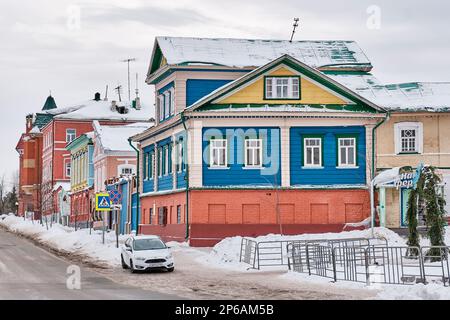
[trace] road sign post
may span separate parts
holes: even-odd
[[[106,226],[105,222],[106,216],[106,212],[111,210],[111,206],[110,195],[109,193],[97,193],[95,198],[96,210],[99,211],[103,212],[103,214],[102,221],[103,219],[102,228],[103,229],[102,236],[102,242],[104,245],[105,241],[105,230]]]

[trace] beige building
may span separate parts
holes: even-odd
[[[414,170],[420,163],[435,166],[443,177],[442,190],[447,200],[446,211],[450,214],[450,111],[447,106],[450,106],[450,83],[411,83],[392,86],[386,86],[394,99],[390,105],[384,105],[390,112],[389,118],[376,130],[376,173],[397,167],[411,166]],[[379,207],[377,208],[381,218],[381,225],[391,228],[398,228],[407,227],[406,220],[407,202],[409,190],[405,188],[397,188],[393,184],[378,188]],[[419,209],[419,224],[424,222]]]

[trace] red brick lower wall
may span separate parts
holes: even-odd
[[[258,236],[272,234],[280,234],[280,225],[276,224],[213,224],[193,224],[190,228],[190,245],[194,247],[206,247],[213,246],[226,237],[239,236],[257,237]],[[334,232],[340,232],[344,230],[345,224],[330,224],[322,225],[314,224],[308,225],[292,224],[281,225],[283,235],[292,235]],[[344,231],[359,230],[365,229],[362,227],[346,227]]]
[[[164,226],[144,224],[139,226],[139,232],[143,234],[150,235],[154,234],[159,236],[165,241],[173,241],[184,242],[186,233],[186,224],[169,224]]]
[[[226,237],[239,235],[244,236],[257,236],[272,233],[280,233],[281,222],[283,234],[289,235],[307,233],[339,232],[343,230],[346,223],[353,223],[362,221],[370,215],[370,198],[368,190],[355,189],[353,190],[281,190],[277,192],[273,190],[196,190],[190,191],[189,223],[190,227],[190,245],[195,246],[211,246]],[[145,234],[158,234],[169,240],[184,239],[186,227],[182,224],[176,224],[176,207],[181,204],[182,210],[182,223],[185,223],[185,192],[172,194],[160,195],[142,198],[142,225],[140,231]],[[158,226],[158,208],[162,206],[168,206],[168,224],[164,226]],[[154,208],[153,225],[149,225],[149,216],[150,208]]]

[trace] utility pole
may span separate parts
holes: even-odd
[[[297,27],[298,27],[299,18],[294,18],[293,30],[291,36],[289,43],[290,42],[292,43],[293,38]]]
[[[126,62],[127,63],[128,73],[128,100],[131,101],[131,97],[130,84],[130,62],[135,61],[137,60],[134,58],[129,58],[124,60],[120,61],[122,62]]]

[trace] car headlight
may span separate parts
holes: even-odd
[[[141,261],[145,260],[147,258],[141,257],[137,257],[134,259]]]
[[[172,259],[172,255],[170,254],[165,257],[166,260],[171,259]]]

